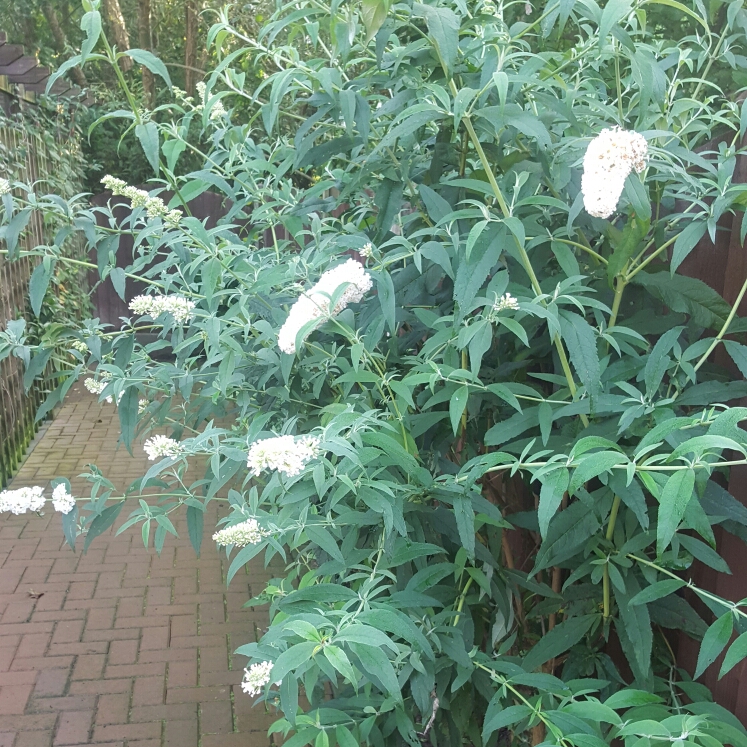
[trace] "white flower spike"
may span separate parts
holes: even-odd
[[[583,163],[584,170],[581,187],[586,211],[594,217],[607,218],[615,212],[627,177],[633,170],[640,174],[647,165],[648,147],[645,138],[637,132],[623,130],[618,127],[604,129],[588,146]]]

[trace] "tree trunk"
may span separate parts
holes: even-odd
[[[198,22],[200,6],[200,0],[186,0],[185,7],[186,12],[185,21],[185,88],[188,95],[193,95],[195,90],[197,58],[197,42]]]
[[[43,6],[43,11],[47,19],[55,44],[56,51],[61,54],[65,53],[67,46],[67,38],[65,33],[60,24],[56,11],[50,2],[45,2]],[[82,88],[88,87],[88,83],[83,71],[79,66],[75,66],[70,71],[70,76],[75,84]]]
[[[150,0],[138,0],[138,21],[139,43],[140,48],[148,51],[152,51],[153,44],[151,26],[151,5]],[[155,81],[153,73],[143,65],[142,70],[142,78],[144,94],[147,107],[152,109],[155,105]]]
[[[118,52],[123,52],[129,50],[130,46],[129,36],[119,2],[119,0],[103,0],[103,4],[104,13],[111,31],[112,36]],[[120,66],[123,71],[127,71],[131,69],[133,65],[132,59],[128,57],[120,58]]]

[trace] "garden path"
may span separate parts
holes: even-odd
[[[230,655],[239,645],[255,639],[258,629],[268,624],[265,613],[241,609],[244,602],[261,589],[269,574],[258,561],[225,588],[226,565],[209,536],[219,511],[212,503],[206,517],[202,556],[197,558],[190,544],[184,520],[175,522],[180,538],[168,537],[161,556],[144,548],[137,529],[116,537],[114,528],[95,540],[85,556],[63,544],[60,515],[49,509],[44,515],[0,515],[0,747],[61,747],[71,745],[105,745],[115,747],[267,747],[267,727],[273,719],[239,688],[246,659]],[[117,445],[118,421],[115,407],[101,404],[79,387],[35,440],[11,487],[46,485],[53,477],[69,477],[76,496],[86,495],[84,481],[77,477],[92,462],[119,487],[146,473],[148,462],[139,445],[133,447],[134,457]],[[130,514],[126,505],[115,526],[119,526]]]

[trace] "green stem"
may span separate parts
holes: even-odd
[[[474,577],[470,576],[461,593],[458,602],[456,609],[457,613],[453,621],[452,626],[455,627],[457,626],[461,615],[467,594],[473,582],[473,578]]]
[[[627,283],[623,275],[618,275],[616,279],[616,285],[615,294],[612,307],[608,325],[608,329],[611,329],[615,326],[621,303],[623,293]]]
[[[55,255],[55,259],[64,262],[86,267],[92,269],[99,269],[96,264],[75,259],[61,255]],[[151,280],[138,275],[125,272],[124,275],[129,278],[164,289],[164,285],[157,281]],[[20,252],[18,257],[25,256],[46,256],[42,254],[34,252]],[[9,254],[8,250],[0,250],[0,254]],[[199,297],[195,295],[194,297]]]
[[[480,142],[469,115],[465,115],[463,119],[471,140],[480,160],[504,218],[511,217],[511,212],[494,175],[493,170]],[[526,250],[518,238],[514,235],[515,243],[517,247],[521,262],[529,278],[535,293],[540,296],[543,292]],[[567,357],[560,338],[556,335],[553,339],[570,391],[574,397],[577,389],[568,361]],[[459,94],[455,82],[451,78],[449,82],[453,96]],[[585,414],[581,414],[580,418],[584,426],[588,427],[589,421]]]
[[[603,590],[604,618],[607,619],[610,615],[610,584],[608,563],[609,564],[609,557],[604,567],[603,578]],[[611,510],[610,517],[605,537],[607,541],[611,541],[613,536],[621,500],[619,496],[615,496],[613,502]]]
[[[633,277],[644,268],[671,245],[675,242],[679,235],[677,234],[657,249],[630,273],[625,275],[625,280],[627,284]]]
[[[747,290],[747,280],[746,278],[727,318],[718,334],[709,347],[694,367],[695,372],[703,365],[709,356],[722,339],[727,332],[730,325],[736,315],[739,306]]]
[[[582,243],[573,241],[568,239],[563,239],[555,237],[554,236],[552,240],[561,243],[576,247],[587,253],[595,259],[605,265],[609,264],[608,263],[607,259]]]
[[[747,620],[747,613],[739,609],[738,605],[730,601],[721,598],[695,586],[691,581],[686,581],[686,585],[700,596],[720,604],[729,609],[734,613],[739,615]],[[671,578],[680,581],[684,581],[681,577],[670,571],[644,558],[631,554],[625,556],[632,560],[643,564],[654,569]]]

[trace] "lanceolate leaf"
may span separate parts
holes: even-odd
[[[695,481],[695,474],[693,470],[684,468],[673,473],[667,481],[662,491],[659,509],[657,529],[657,555],[661,555],[669,544],[683,517],[688,504],[692,497]]]
[[[696,679],[713,663],[728,643],[733,631],[734,616],[731,611],[727,611],[708,628],[702,642],[694,675]],[[740,653],[738,648],[734,658]],[[740,648],[744,646],[744,643],[740,643]]]
[[[541,535],[545,539],[550,521],[556,512],[568,487],[570,476],[568,468],[561,468],[546,476],[541,488],[538,512],[538,518]]]
[[[591,400],[593,410],[596,397],[600,384],[601,373],[597,347],[597,340],[595,332],[584,318],[572,312],[562,312],[560,319],[563,341],[567,347],[570,359]]]
[[[529,671],[533,670],[550,659],[559,656],[581,640],[599,619],[599,615],[585,615],[583,616],[570,618],[556,626],[542,637],[540,641],[528,652],[523,663],[525,669]]]

